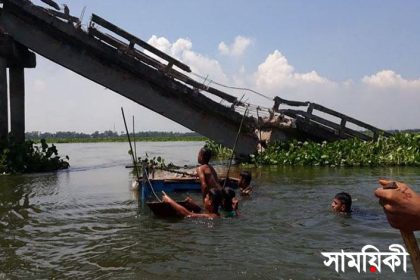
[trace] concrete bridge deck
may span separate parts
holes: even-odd
[[[30,0],[4,0],[0,15],[0,28],[18,43],[58,64],[79,74],[115,92],[227,147],[233,147],[242,117],[239,112],[249,105],[238,101],[235,97],[217,89],[205,85],[189,77],[190,68],[181,62],[161,52],[143,41],[97,15],[93,15],[88,30],[82,30],[79,19],[70,15],[68,9],[63,12],[35,5]],[[246,155],[254,152],[261,137],[265,141],[284,141],[292,138],[324,140],[333,140],[351,137],[360,137],[367,140],[382,132],[378,129],[316,104],[307,103],[308,109],[304,111],[278,108],[280,104],[297,105],[277,97],[274,108],[267,109],[267,118],[260,118],[250,115],[245,117],[236,151],[238,155]],[[315,116],[312,112],[314,108],[320,110],[327,109],[342,119],[339,125]],[[372,136],[362,136],[355,131],[346,127],[346,122],[353,122],[372,132]],[[115,34],[126,41],[122,41],[109,33]],[[214,101],[218,98],[224,103]]]

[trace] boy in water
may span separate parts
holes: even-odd
[[[225,187],[222,191],[222,204],[221,215],[226,218],[230,217],[234,217],[238,216],[237,208],[237,204],[238,203],[234,204],[235,196],[236,195],[234,190],[228,187]]]
[[[209,163],[212,155],[210,150],[204,147],[199,150],[198,156],[198,163],[201,165],[197,167],[197,174],[200,180],[202,194],[204,199],[206,195],[209,190],[215,188],[221,191],[222,187],[219,183],[217,174],[213,167]]]
[[[238,185],[240,191],[240,195],[244,197],[249,197],[251,194],[253,190],[252,186],[250,186],[250,184],[252,177],[250,172],[246,171],[242,171],[240,174]],[[233,208],[237,213],[238,214],[239,203],[239,199],[233,196],[232,200],[232,204]]]
[[[220,217],[219,210],[222,203],[222,195],[220,190],[212,188],[208,191],[204,197],[204,206],[208,213],[194,213],[188,210],[184,207],[176,202],[171,198],[165,194],[163,195],[162,200],[163,202],[167,203],[173,207],[180,216],[192,218],[207,218],[211,219]]]
[[[352,200],[351,196],[349,194],[345,192],[341,192],[336,194],[331,204],[331,207],[334,212],[341,213],[349,213],[351,212]]]
[[[240,192],[241,196],[250,196],[253,190],[250,184],[252,177],[250,172],[246,171],[242,171],[240,174],[239,182],[238,185],[240,189]]]

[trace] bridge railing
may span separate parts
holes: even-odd
[[[129,55],[131,55],[138,59],[144,63],[153,67],[161,71],[167,75],[177,79],[199,90],[203,90],[220,98],[234,104],[238,103],[237,98],[231,95],[212,87],[207,86],[192,79],[188,76],[172,68],[174,65],[190,74],[191,70],[190,67],[159,50],[142,40],[95,14],[92,14],[91,23],[88,29],[89,34],[117,49]],[[95,24],[100,26],[129,41],[128,45],[110,34],[104,33],[95,28]],[[160,61],[135,48],[136,44],[160,58],[168,62],[166,66]]]
[[[146,42],[131,34],[99,16],[95,14],[92,14],[91,22],[92,22],[101,26],[128,40],[130,42],[128,48],[133,49],[136,44],[148,51],[167,61],[168,63],[167,67],[170,68],[174,65],[187,72],[191,72],[190,67],[154,47],[150,45]]]
[[[283,99],[279,97],[274,98],[275,103],[273,109],[275,111],[297,119],[299,121],[309,125],[314,123],[333,133],[341,138],[357,137],[363,140],[368,140],[377,139],[379,135],[390,136],[391,134],[387,132],[361,121],[323,106],[318,104],[309,102],[291,101]],[[328,115],[340,119],[339,123],[334,122],[325,118],[315,115],[313,111],[318,111]],[[307,106],[307,111],[290,109],[279,109],[280,104],[284,104],[297,107],[302,106]],[[352,124],[362,129],[361,130],[357,130],[347,127],[348,124]]]

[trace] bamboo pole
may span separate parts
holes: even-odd
[[[231,166],[234,156],[236,148],[236,147],[239,137],[242,127],[244,120],[248,112],[248,106],[247,106],[241,121],[238,132],[236,136],[236,137],[233,148],[231,157],[229,163],[227,172],[225,182],[224,180],[223,188],[225,188],[226,184],[229,179],[229,174]]]
[[[408,252],[409,252],[412,265],[416,275],[417,280],[420,280],[420,254],[419,249],[416,238],[415,237],[414,232],[410,231],[409,232],[403,231],[401,230],[400,232],[403,239]]]

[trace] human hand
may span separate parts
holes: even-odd
[[[379,182],[383,187],[376,189],[375,196],[379,198],[379,202],[383,207],[389,223],[393,227],[405,231],[411,231],[420,230],[420,196],[407,185],[401,182],[395,182],[387,180],[379,180]]]

